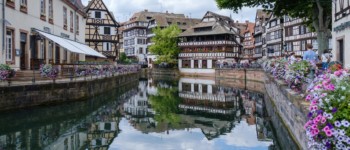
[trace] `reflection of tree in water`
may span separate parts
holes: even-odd
[[[175,127],[179,126],[180,120],[181,120],[178,114],[177,113],[179,112],[178,107],[179,102],[180,104],[180,100],[177,94],[177,89],[175,88],[158,88],[157,93],[156,95],[151,95],[149,98],[152,109],[156,112],[154,117],[155,119],[158,123],[172,125],[170,126]]]

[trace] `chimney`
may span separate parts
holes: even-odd
[[[146,12],[148,12],[148,9],[143,10]]]
[[[236,22],[237,23],[239,23],[238,19]]]
[[[168,14],[168,10],[166,10],[166,14]]]

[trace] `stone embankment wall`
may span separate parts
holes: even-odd
[[[308,104],[305,101],[300,94],[295,93],[290,89],[284,83],[279,81],[268,75],[267,74],[267,79],[265,83],[266,91],[268,96],[269,96],[274,109],[279,115],[281,119],[283,124],[286,126],[294,140],[297,141],[298,145],[301,149],[307,149],[307,138],[306,133],[304,129],[304,125],[307,121],[307,108]]]
[[[23,108],[35,106],[52,104],[66,102],[84,100],[90,97],[98,95],[110,90],[139,80],[139,73],[134,73],[132,74],[120,75],[118,76],[99,79],[91,81],[82,81],[62,83],[35,85],[29,85],[6,87],[0,87],[0,111],[6,110]]]
[[[245,79],[252,81],[255,81],[264,82],[265,76],[265,72],[264,74],[263,70],[257,69],[216,69],[215,77],[217,78],[234,79],[244,80]]]
[[[174,69],[158,68],[151,68],[153,69],[147,68],[143,68],[141,71],[141,77],[158,76],[180,76],[180,73],[178,69]]]
[[[251,90],[259,92],[266,93],[266,104],[274,126],[277,130],[277,132],[288,132],[292,139],[286,137],[285,138],[283,143],[287,142],[291,140],[295,141],[297,147],[285,147],[288,149],[307,149],[307,141],[305,131],[303,127],[306,122],[307,118],[306,118],[308,111],[308,104],[303,98],[300,94],[294,92],[290,89],[287,86],[284,82],[276,80],[262,70],[252,69],[216,69],[216,83],[223,85],[229,85],[245,89],[245,88]],[[278,129],[284,126],[286,130]],[[284,137],[277,137],[280,139]],[[284,133],[279,135],[285,135]]]

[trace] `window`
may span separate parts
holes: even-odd
[[[52,59],[53,57],[52,58],[53,52],[52,53],[53,50],[53,44],[50,40],[49,42],[48,51],[48,59]]]
[[[101,12],[97,11],[95,13],[95,18],[101,18]]]
[[[53,19],[53,1],[51,0],[49,0],[49,19]]]
[[[67,8],[65,7],[63,7],[63,18],[64,22],[63,26],[66,31],[67,29]]]
[[[293,35],[299,35],[299,26],[294,26],[293,29]]]
[[[202,85],[202,93],[207,93],[208,91],[208,85]]]
[[[46,12],[46,9],[45,0],[39,0],[41,1],[40,4],[40,12],[42,16],[45,16]]]
[[[300,42],[298,41],[294,42],[293,43],[293,50],[296,51],[300,51]]]
[[[191,92],[191,84],[189,83],[182,83],[182,91],[185,92]]]
[[[103,43],[104,45],[104,50],[106,51],[110,51],[111,49],[111,43],[109,42],[105,42]]]
[[[304,40],[302,41],[301,42],[301,50],[306,50],[306,41]]]
[[[44,59],[45,57],[45,40],[41,40],[40,43],[40,52],[39,57],[40,59]]]
[[[79,17],[80,16],[76,15],[76,34],[79,35]]]
[[[189,60],[182,60],[182,68],[190,68],[191,66],[191,61]]]
[[[73,11],[70,11],[70,31],[73,32],[74,23],[73,22]]]
[[[9,30],[7,30],[6,35],[6,60],[8,61],[12,61],[13,57],[12,59],[13,55],[13,31]]]
[[[207,60],[202,60],[202,68],[208,68],[207,65]]]
[[[110,27],[104,27],[104,34],[106,35],[110,35],[111,34]]]
[[[6,0],[6,5],[12,8],[15,8],[15,1],[13,0]]]
[[[198,84],[194,84],[194,92],[199,92],[199,88]]]
[[[27,0],[20,0],[20,5],[26,7],[27,5]]]
[[[143,52],[143,48],[141,46],[139,49],[139,54],[142,54]]]
[[[277,20],[272,21],[270,23],[270,27],[273,27],[277,25]]]
[[[198,68],[198,60],[194,60],[194,68]]]
[[[306,33],[305,30],[306,27],[304,26],[300,26],[300,33],[301,35]]]

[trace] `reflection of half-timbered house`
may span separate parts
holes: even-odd
[[[333,14],[332,13],[333,25],[333,30],[332,34],[333,42],[332,40],[333,45],[333,49],[332,53],[334,58],[332,59],[339,61],[344,64],[345,67],[348,68],[350,67],[350,60],[345,58],[349,58],[350,54],[349,47],[350,49],[350,42],[345,42],[350,40],[350,2],[345,0],[335,0],[332,10]]]
[[[226,119],[232,119],[236,117],[237,111],[240,115],[240,105],[238,93],[233,90],[220,87],[215,85],[215,80],[201,79],[181,78],[179,82],[179,97],[183,99],[182,103],[179,106],[180,109],[187,113],[197,113],[204,114],[208,116],[214,116],[218,117],[220,116]]]
[[[239,53],[242,49],[241,42],[240,30],[234,25],[234,21],[230,18],[225,16],[219,15],[209,11],[202,18],[202,22],[188,29],[184,32],[179,35],[180,42],[178,44],[181,50],[179,57],[179,61],[178,65],[181,73],[186,74],[214,74],[215,71],[214,68],[217,61],[231,60],[235,59],[239,57]]]
[[[114,17],[112,12],[110,12],[102,0],[91,0],[88,5],[85,9],[87,14],[86,27],[85,33],[86,43],[92,48],[106,56],[113,61],[118,55],[118,29],[119,25],[116,21]]]

